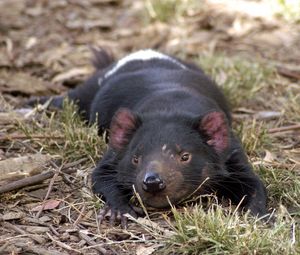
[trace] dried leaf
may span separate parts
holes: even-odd
[[[270,151],[266,150],[265,152],[265,156],[263,160],[266,162],[270,163],[274,162],[275,158],[275,157]]]
[[[52,210],[56,208],[60,205],[61,201],[57,200],[56,200],[50,199],[52,200],[48,200],[43,203],[43,205],[39,205],[31,209],[31,211],[50,210]]]

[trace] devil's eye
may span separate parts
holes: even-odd
[[[132,158],[132,162],[135,166],[136,165],[139,163],[140,158],[136,155],[135,154]]]
[[[189,162],[191,158],[191,154],[186,152],[184,153],[182,153],[180,157],[180,161],[185,163]]]

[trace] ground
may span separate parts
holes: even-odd
[[[300,1],[192,0],[141,1],[127,0],[1,0],[0,5],[0,146],[0,254],[300,254],[300,248],[300,90]],[[74,112],[74,107],[68,104],[59,112],[48,111],[46,105],[30,110],[22,108],[23,103],[31,96],[58,94],[78,85],[92,73],[91,47],[103,47],[111,50],[117,58],[137,49],[152,48],[195,62],[214,78],[231,102],[234,120],[234,128],[240,137],[257,174],[261,176],[268,189],[268,208],[273,217],[265,222],[258,221],[247,215],[240,215],[232,208],[219,205],[213,197],[204,206],[198,200],[166,211],[149,210],[146,217],[131,221],[127,230],[109,226],[108,221],[99,226],[96,215],[103,204],[90,190],[90,173],[105,149],[103,137],[98,137],[96,127],[87,127]]]

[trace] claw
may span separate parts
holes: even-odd
[[[109,205],[104,205],[106,206],[102,209],[100,211],[98,215],[99,224],[101,224],[109,213],[109,224],[113,226],[114,225],[119,222],[121,223],[121,227],[124,229],[126,229],[128,225],[128,218],[124,215],[128,213],[131,215],[136,218],[137,216],[136,212],[131,208],[130,207],[125,210],[122,213],[120,210],[116,209],[112,209]]]
[[[111,213],[109,221],[110,225],[115,225],[117,216],[117,211],[111,210]]]
[[[121,228],[123,229],[127,229],[128,225],[128,218],[126,216],[122,215],[121,218]]]
[[[110,207],[108,205],[104,205],[106,206],[102,209],[100,211],[98,215],[98,219],[100,224],[102,223],[106,215],[110,210]]]

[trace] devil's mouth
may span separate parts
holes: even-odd
[[[161,195],[157,196],[158,195],[153,195],[143,199],[144,203],[148,206],[156,208],[167,208],[171,206],[171,204],[174,204],[180,200],[177,199],[175,200],[166,195],[166,196]]]
[[[136,190],[142,201],[146,206],[157,208],[167,208],[173,205],[177,205],[195,195],[202,195],[206,193],[204,185],[208,179],[206,179],[197,187],[191,187],[180,184],[174,185],[170,184],[163,190],[155,193],[151,193],[146,191],[142,188],[142,184],[135,186]]]
[[[136,191],[142,200],[143,203],[148,206],[156,208],[167,208],[171,206],[169,205],[176,204],[186,197],[188,196],[189,192],[186,190],[181,189],[180,191],[171,191],[166,188],[165,190],[155,193],[150,193],[143,190],[142,187],[137,187]]]

